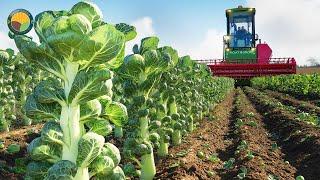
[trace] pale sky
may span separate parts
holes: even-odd
[[[247,6],[256,8],[256,32],[263,41],[268,43],[273,50],[273,57],[295,57],[299,65],[306,64],[306,60],[312,57],[320,59],[320,0],[196,0],[101,0],[91,0],[101,8],[106,22],[117,23],[124,22],[136,26],[138,33],[137,38],[128,44],[127,53],[130,53],[130,50],[134,43],[139,43],[141,38],[148,36],[157,35],[160,39],[161,45],[169,45],[178,50],[180,56],[185,55],[190,55],[195,59],[203,59],[222,58],[222,38],[226,31],[225,9],[236,7],[239,5]],[[13,9],[23,8],[29,10],[34,16],[39,13],[45,10],[69,10],[78,0],[9,0],[2,0],[0,7],[0,49],[4,49],[9,47],[16,49],[14,42],[7,37],[8,30],[6,22],[8,16]],[[34,32],[30,32],[29,35],[36,36]]]

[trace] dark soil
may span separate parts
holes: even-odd
[[[16,174],[11,171],[13,171],[13,167],[15,167],[15,161],[20,158],[24,158],[28,156],[27,155],[26,148],[28,143],[29,143],[35,138],[39,136],[39,131],[42,127],[41,123],[38,125],[34,125],[21,127],[20,129],[16,129],[9,132],[1,133],[0,134],[0,141],[4,142],[5,147],[4,148],[0,150],[0,179],[6,180],[8,179],[9,180],[22,179],[23,175],[23,174],[16,173]],[[14,154],[10,154],[6,151],[7,147],[11,144],[19,144],[21,148],[19,152]]]
[[[295,119],[296,115],[291,112],[284,109],[273,106],[273,103],[269,103],[270,101],[274,101],[274,99],[261,93],[258,91],[251,88],[246,88],[245,91],[249,98],[255,105],[255,107],[259,112],[264,114],[263,122],[266,124],[266,128],[270,131],[273,139],[277,141],[278,145],[282,148],[282,151],[286,154],[285,159],[289,161],[297,170],[296,176],[299,175],[303,175],[306,179],[311,180],[316,180],[320,179],[320,134],[319,128],[316,127]]]
[[[272,140],[268,137],[268,133],[262,120],[263,118],[255,109],[251,103],[244,94],[242,90],[237,90],[238,94],[237,98],[236,105],[237,116],[241,118],[243,125],[238,125],[238,132],[240,139],[248,144],[247,148],[240,151],[239,155],[242,162],[242,166],[246,168],[248,171],[246,178],[259,180],[262,179],[268,179],[269,175],[275,176],[281,179],[294,179],[295,175],[296,169],[289,164],[285,163],[284,155],[280,148],[272,148],[272,145],[277,146],[276,142]],[[254,158],[250,160],[250,159],[246,156],[248,152],[252,152],[254,154]]]
[[[214,121],[203,120],[197,129],[185,139],[184,143],[179,146],[169,148],[170,155],[172,156],[165,159],[162,159],[157,162],[157,172],[156,179],[222,179],[232,179],[232,170],[228,172],[223,170],[223,162],[229,159],[232,155],[234,151],[234,145],[233,140],[230,134],[230,119],[233,101],[233,93],[231,93],[223,102],[217,105],[213,113],[215,117]],[[199,151],[203,152],[207,157],[215,154],[220,159],[216,162],[212,162],[205,159],[201,160],[197,155]],[[178,157],[178,152],[186,152],[183,157]],[[212,172],[214,176],[207,175]]]

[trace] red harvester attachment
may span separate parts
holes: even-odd
[[[258,61],[265,61],[264,63],[262,62],[256,63],[256,59],[252,59],[252,64],[247,62],[251,60],[246,61],[247,63],[242,63],[242,59],[239,63],[235,62],[228,62],[222,59],[202,60],[198,60],[199,63],[206,63],[211,70],[214,76],[220,76],[231,77],[237,79],[246,79],[261,76],[265,76],[285,74],[296,74],[296,62],[294,58],[270,58],[268,59],[258,59]]]
[[[224,76],[239,79],[248,79],[253,77],[286,74],[296,74],[296,62],[294,58],[272,58],[272,50],[267,43],[261,43],[261,41],[255,33],[255,8],[246,8],[239,6],[238,8],[228,9],[226,10],[227,24],[227,34],[223,38],[223,59],[207,60],[198,60],[199,63],[205,63],[211,70],[214,76]],[[256,42],[259,40],[258,45]]]

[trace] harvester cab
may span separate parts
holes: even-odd
[[[224,59],[230,62],[241,60],[244,62],[256,59],[257,55],[256,48],[256,41],[257,39],[255,33],[255,27],[254,23],[255,9],[253,8],[244,8],[240,6],[238,8],[226,10],[227,24],[227,35],[225,35],[223,39],[224,41]]]
[[[262,43],[255,31],[255,19],[256,9],[239,6],[239,7],[226,10],[227,34],[223,38],[223,59],[198,60],[198,62],[207,64],[215,76],[225,76],[240,79],[248,79],[253,77],[270,75],[291,74],[296,74],[296,63],[295,59],[291,57],[287,58],[272,58],[272,50],[267,43]]]

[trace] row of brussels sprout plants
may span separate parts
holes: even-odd
[[[264,89],[268,89],[282,92],[290,94],[295,96],[306,97],[310,98],[311,99],[319,99],[320,97],[320,75],[318,74],[297,74],[293,75],[285,75],[266,77],[262,77],[254,78],[251,80],[252,86],[257,88]]]
[[[31,125],[31,119],[27,117],[23,108],[22,108],[25,104],[27,96],[32,90],[35,85],[40,81],[43,76],[43,72],[35,68],[29,63],[26,60],[20,53],[16,54],[14,52],[12,49],[7,49],[5,50],[0,50],[0,132],[7,132],[12,126],[27,125]]]
[[[46,11],[39,14],[35,17],[34,29],[40,40],[39,44],[24,35],[9,34],[28,64],[32,64],[33,71],[46,72],[46,77],[37,83],[26,99],[23,110],[28,118],[36,122],[46,121],[41,131],[41,136],[33,140],[28,146],[27,150],[32,160],[27,167],[26,179],[64,179],[87,180],[91,178],[98,179],[124,179],[128,177],[138,177],[144,180],[152,180],[156,173],[154,156],[167,157],[169,146],[180,144],[183,137],[193,131],[195,124],[208,115],[216,103],[223,99],[225,94],[233,87],[233,81],[226,78],[213,78],[206,66],[195,63],[189,56],[179,57],[176,50],[168,46],[158,47],[159,39],[155,37],[144,38],[139,46],[135,45],[132,54],[125,57],[125,44],[136,37],[135,27],[122,23],[114,25],[104,22],[102,14],[98,7],[94,4],[89,2],[79,2],[68,11]],[[111,138],[118,139],[121,151],[114,145],[105,140]],[[5,58],[10,59],[11,55]]]

